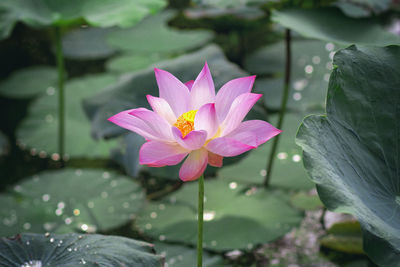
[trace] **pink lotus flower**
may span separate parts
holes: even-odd
[[[216,94],[213,81],[207,62],[195,81],[190,81],[184,84],[167,71],[155,69],[155,74],[159,90],[160,97],[147,95],[147,99],[153,111],[143,108],[132,109],[121,112],[111,117],[109,121],[138,134],[144,137],[147,142],[141,146],[138,163],[152,167],[162,167],[168,165],[176,165],[188,156],[182,165],[179,174],[181,181],[193,181],[202,175],[206,168],[207,164],[217,167],[222,167],[223,157],[233,157],[255,148],[282,132],[266,122],[259,120],[243,121],[247,113],[262,95],[250,92],[256,76],[243,77],[229,81]]]

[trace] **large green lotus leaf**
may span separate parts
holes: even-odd
[[[159,242],[154,243],[154,247],[157,252],[157,254],[162,256],[165,258],[165,262],[168,266],[181,267],[196,266],[197,262],[197,253],[196,248],[191,248],[186,246],[174,244],[170,244]],[[215,267],[230,266],[223,263],[223,258],[217,255],[212,255],[206,251],[203,251],[203,267]]]
[[[205,180],[204,237],[204,247],[208,249],[217,250],[246,249],[252,249],[256,244],[269,242],[278,238],[288,232],[293,227],[297,226],[301,220],[301,214],[287,203],[288,199],[283,192],[259,190],[252,188],[243,193],[244,188],[235,183],[222,180]],[[150,203],[138,218],[137,222],[140,229],[146,234],[159,240],[179,242],[195,245],[197,240],[197,193],[198,187],[197,182],[185,183],[183,188],[169,196],[164,200]]]
[[[297,142],[304,150],[304,165],[317,187],[320,198],[328,208],[335,211],[351,213],[360,221],[364,234],[364,251],[380,266],[399,266],[400,258],[400,230],[398,222],[400,218],[399,200],[400,168],[400,101],[400,47],[396,46],[381,48],[360,48],[354,46],[336,53],[333,63],[338,66],[333,72],[329,84],[327,104],[327,116],[310,116],[305,119],[297,134]]]
[[[293,189],[298,189],[305,190],[310,189],[314,186],[309,180],[305,171],[301,163],[301,149],[295,143],[295,136],[299,125],[303,116],[300,114],[287,113],[285,117],[283,127],[283,131],[280,135],[280,139],[273,168],[273,174],[271,180],[271,185],[284,188]],[[272,139],[270,141],[256,149],[240,162],[234,165],[224,167],[218,172],[218,176],[222,179],[240,183],[251,184],[262,184],[265,178],[267,162],[272,144]],[[278,117],[275,115],[270,117],[270,123],[276,125]]]
[[[116,84],[108,88],[108,90],[84,101],[84,107],[92,122],[92,134],[98,138],[120,135],[127,131],[107,121],[108,118],[115,114],[124,110],[140,107],[150,108],[147,102],[146,95],[148,94],[158,96],[158,89],[153,68],[149,68],[142,71],[126,75]],[[234,78],[246,76],[247,74],[235,65],[227,61],[221,49],[214,45],[210,45],[194,53],[184,55],[174,59],[157,64],[157,68],[164,69],[170,72],[183,82],[195,79],[204,65],[205,61],[209,64],[216,88],[220,88],[225,83]]]
[[[64,35],[62,41],[63,50],[64,56],[71,59],[82,60],[101,59],[109,57],[114,54],[116,50],[110,47],[106,42],[106,35],[116,29],[112,28],[91,28],[84,28],[76,29]]]
[[[39,94],[46,92],[46,90],[54,91],[54,87],[57,82],[57,72],[55,68],[47,66],[34,66],[19,70],[13,73],[5,80],[0,84],[0,95],[11,98],[28,98],[36,96]]]
[[[372,15],[381,13],[388,10],[392,4],[392,0],[340,0],[332,4],[341,9],[343,13],[344,13],[348,16],[357,18],[362,17],[370,16]]]
[[[123,176],[103,170],[79,169],[67,169],[56,171],[47,171],[31,177],[14,186],[12,191],[0,195],[1,204],[0,211],[0,221],[2,225],[0,229],[0,236],[9,236],[23,231],[36,232],[52,232],[61,233],[81,231],[92,232],[109,230],[122,225],[130,221],[143,205],[144,201],[144,193],[142,188],[136,183]]]
[[[116,146],[116,141],[97,141],[92,138],[90,132],[90,123],[86,117],[82,108],[82,100],[87,97],[92,96],[106,86],[115,82],[117,78],[108,74],[103,74],[99,75],[92,75],[81,78],[77,78],[67,82],[65,90],[65,106],[66,110],[65,117],[65,140],[66,154],[72,157],[106,158],[109,154],[110,149]],[[51,155],[58,152],[57,142],[58,124],[58,91],[53,88],[46,91],[48,93],[36,99],[29,108],[28,115],[17,129],[17,137],[18,141],[23,147],[27,147],[31,149],[32,154],[39,153],[40,156]]]
[[[7,137],[4,133],[0,131],[0,156],[2,156],[8,153],[9,149],[9,142]]]
[[[49,235],[24,233],[11,238],[2,238],[0,241],[0,266],[10,266],[33,267],[50,266],[65,267],[88,266],[102,266],[106,267],[125,266],[152,267],[162,267],[162,258],[154,254],[153,246],[147,243],[123,237],[98,235],[81,235],[77,234]]]
[[[346,17],[338,8],[316,8],[314,9],[288,9],[280,11],[273,11],[272,16],[272,20],[305,36],[306,37],[329,41],[345,45],[357,44],[383,46],[393,44],[400,44],[400,37],[392,34],[388,32],[379,24],[377,20],[371,18],[365,19],[358,19]]]
[[[149,14],[155,13],[164,7],[166,3],[164,0],[87,0],[83,1],[79,0],[1,0],[0,5],[0,39],[6,38],[11,32],[15,24],[20,21],[34,27],[57,26],[69,25],[84,20],[89,24],[94,26],[103,27],[119,26],[124,27],[132,26]]]
[[[128,29],[123,29],[110,33],[108,38],[108,42],[111,46],[121,50],[125,50],[137,53],[175,53],[184,51],[202,46],[214,36],[210,31],[202,30],[178,30],[170,28],[167,23],[176,12],[167,11],[155,16],[149,17],[145,19],[135,27]]]
[[[291,84],[289,93],[288,108],[296,110],[321,109],[325,106],[325,100],[327,84],[332,67],[332,60],[334,53],[335,45],[331,43],[327,43],[315,40],[294,40],[292,43],[292,53]],[[271,74],[281,77],[277,78],[264,78],[256,80],[255,87],[258,92],[263,93],[266,106],[273,109],[280,109],[283,87],[283,76],[285,61],[285,46],[284,42],[279,42],[262,48],[251,55],[246,60],[246,69],[252,73],[263,74]]]

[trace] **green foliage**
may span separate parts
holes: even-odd
[[[42,94],[47,90],[54,91],[54,87],[57,81],[57,72],[55,68],[46,66],[37,66],[33,67],[30,67],[17,71],[13,73],[5,80],[0,84],[0,95],[11,98],[30,98]]]
[[[304,164],[312,179],[317,185],[319,195],[323,203],[332,210],[354,214],[360,222],[363,230],[364,238],[363,244],[365,252],[378,264],[384,266],[397,266],[400,258],[400,231],[397,222],[400,218],[398,188],[400,182],[399,171],[399,124],[400,112],[399,108],[400,93],[398,89],[400,85],[400,47],[396,46],[381,48],[360,48],[354,46],[340,51],[335,55],[334,64],[338,67],[333,71],[329,85],[327,104],[327,116],[310,116],[305,119],[298,133],[297,142],[304,150]]]
[[[332,67],[331,60],[334,54],[335,44],[312,40],[300,40],[296,39],[291,43],[292,51],[291,84],[288,103],[288,108],[293,110],[300,111],[316,109],[321,109],[325,107],[325,101],[327,84]],[[252,73],[273,76],[273,78],[260,78],[256,80],[255,87],[257,92],[263,93],[265,105],[269,108],[275,109],[279,109],[281,103],[283,83],[283,73],[285,69],[285,43],[282,41],[277,43],[263,47],[246,58],[246,68]]]
[[[143,205],[144,199],[143,189],[136,183],[129,180],[125,177],[105,170],[75,169],[67,169],[56,171],[48,171],[32,176],[14,186],[13,190],[7,193],[0,194],[0,198],[2,205],[0,209],[0,220],[2,224],[0,231],[0,236],[10,236],[25,231],[41,233],[48,232],[62,233],[75,232],[93,232],[109,230],[122,225],[130,221]]]
[[[144,1],[140,0],[86,0],[83,4],[81,0],[60,0],[56,1],[50,0],[3,0],[0,4],[0,40],[6,38],[11,32],[15,24],[20,21],[30,26],[38,28],[49,26],[67,26],[73,24],[79,23],[83,21],[91,25],[99,27],[106,27],[117,26],[126,27],[134,25],[147,15],[155,13],[166,5],[165,0],[148,0]]]
[[[97,141],[92,138],[90,134],[90,125],[82,109],[82,100],[95,94],[108,85],[115,83],[116,77],[109,74],[104,74],[100,75],[89,75],[85,77],[73,79],[66,83],[65,93],[66,101],[65,105],[66,109],[65,124],[66,122],[66,152],[70,157],[81,158],[79,157],[98,158],[106,158],[109,154],[110,149],[116,146],[116,141]],[[29,108],[28,115],[17,129],[17,138],[20,146],[29,148],[34,156],[39,153],[42,157],[53,155],[58,152],[57,144],[58,118],[58,108],[57,99],[58,91],[53,88],[49,88],[47,93],[36,99]]]
[[[137,71],[148,67],[153,64],[155,64],[163,60],[166,60],[170,57],[166,54],[154,53],[125,53],[121,55],[114,57],[107,61],[106,66],[107,70],[111,72],[121,73]]]
[[[273,11],[272,16],[272,20],[299,33],[305,37],[328,41],[345,45],[356,44],[382,46],[394,44],[400,44],[400,37],[392,34],[388,32],[380,25],[376,19],[369,18],[367,19],[358,19],[346,17],[341,11],[336,8],[292,9],[277,11]]]
[[[155,267],[163,266],[161,257],[154,255],[153,249],[151,245],[144,242],[117,236],[89,235],[68,234],[62,235],[49,235],[24,233],[11,238],[2,238],[0,241],[0,260],[3,266],[49,266],[72,267],[83,265],[90,266],[103,266],[107,267],[122,266]]]
[[[205,181],[204,243],[204,247],[213,250],[252,249],[255,245],[275,240],[289,231],[301,221],[302,215],[289,205],[287,195],[280,191],[266,191],[261,189],[251,188],[243,192],[244,187],[236,183],[219,179]],[[197,238],[197,202],[196,198],[197,192],[197,183],[186,183],[183,188],[160,201],[151,202],[139,217],[137,223],[142,231],[156,239],[195,245]]]
[[[213,36],[212,32],[205,30],[180,30],[174,29],[168,26],[168,21],[174,16],[175,12],[171,11],[165,11],[157,16],[146,18],[134,28],[117,30],[109,34],[108,39],[109,45],[124,52],[122,54],[109,60],[106,64],[107,70],[118,72],[127,72],[139,70],[161,61],[175,56],[180,53],[200,47],[209,41]]]
[[[283,126],[284,132],[282,132],[276,160],[270,185],[288,189],[305,190],[310,189],[314,186],[309,180],[305,171],[301,163],[301,149],[296,145],[294,141],[297,129],[304,115],[287,114]],[[262,184],[265,178],[267,161],[266,155],[268,155],[272,146],[272,142],[268,142],[252,152],[239,163],[223,168],[218,172],[218,176],[222,179],[240,183],[251,184]],[[274,124],[277,120],[277,116],[270,116],[270,123]]]
[[[170,11],[166,11],[156,16],[150,17],[144,20],[135,27],[128,29],[120,29],[109,34],[107,41],[111,46],[120,50],[131,51],[139,54],[144,52],[149,53],[172,53],[180,52],[199,47],[211,39],[213,35],[210,31],[202,30],[196,30],[186,31],[173,29],[167,26],[168,21],[174,16],[175,12]]]

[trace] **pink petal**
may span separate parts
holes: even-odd
[[[147,131],[157,138],[155,138],[149,140],[170,141],[174,141],[174,137],[173,137],[170,124],[166,120],[156,113],[152,111],[148,110],[144,108],[139,108],[133,110],[128,114],[141,120],[143,123],[137,127],[144,127],[149,130]]]
[[[156,97],[149,95],[147,95],[147,99],[149,103],[153,110],[154,111],[159,115],[168,121],[171,125],[175,123],[177,119],[175,115],[170,106],[166,100],[162,98]]]
[[[227,137],[221,137],[212,140],[207,144],[206,148],[213,153],[225,157],[231,157],[239,155],[251,149],[257,148],[254,146],[248,145],[234,139]]]
[[[166,100],[174,112],[175,116],[178,117],[189,110],[190,102],[190,93],[187,86],[185,85],[169,72],[155,68],[155,74],[159,90],[160,97]]]
[[[249,93],[245,93],[240,95],[236,97],[232,104],[226,117],[221,125],[221,136],[225,136],[234,130],[242,121],[253,106],[262,95],[260,94]]]
[[[185,84],[188,88],[190,92],[194,83],[194,80],[191,80],[185,83]]]
[[[195,116],[194,122],[194,126],[195,130],[203,130],[207,132],[207,139],[214,137],[214,136],[217,131],[219,126],[216,114],[215,104],[214,103],[210,103],[202,106],[198,111]]]
[[[244,77],[232,80],[223,85],[216,95],[216,100],[215,100],[218,119],[222,122],[225,118],[228,113],[232,103],[239,95],[246,93],[250,93],[256,76],[250,76],[248,77]]]
[[[203,149],[196,150],[191,152],[188,157],[183,163],[179,172],[179,176],[181,180],[186,181],[191,181],[196,179],[200,177],[204,172],[206,168],[208,159],[208,153],[206,149],[202,148]]]
[[[187,151],[177,144],[166,143],[157,141],[149,141],[142,145],[139,152],[139,163],[143,165],[147,165],[151,167],[160,167],[168,165],[175,165],[182,161],[188,153]]]
[[[194,82],[190,93],[191,97],[192,109],[198,109],[205,104],[210,103],[215,103],[215,92],[214,83],[209,69],[207,63],[205,63],[204,67]]]
[[[253,146],[258,146],[264,143],[273,137],[277,135],[283,131],[276,128],[270,124],[264,121],[258,120],[248,120],[250,121],[245,121],[240,124],[236,129],[226,136],[227,137],[234,139],[242,143]]]
[[[213,153],[209,151],[208,154],[208,164],[214,167],[222,167],[223,163],[223,157],[219,155]]]
[[[157,129],[156,125],[154,125],[146,119],[144,120],[143,118],[131,115],[130,113],[139,111],[140,112],[146,111],[152,113],[154,113],[149,110],[142,108],[134,109],[123,111],[107,119],[112,122],[121,127],[134,132],[142,136],[148,140],[160,140],[158,141],[166,140],[170,140],[172,136],[172,133],[168,133],[164,132],[160,133]],[[155,113],[154,114],[155,120],[162,125],[166,125],[170,128],[169,124],[163,119]]]
[[[184,137],[182,137],[182,133],[181,132],[178,128],[174,127],[172,127],[172,132],[175,139],[177,143],[181,145],[183,147],[189,150],[195,150],[201,148],[205,143],[207,139],[207,132],[202,130],[198,131],[192,131]]]

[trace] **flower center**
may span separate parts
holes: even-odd
[[[183,113],[177,120],[174,124],[174,126],[178,128],[181,132],[183,137],[184,137],[192,131],[194,130],[194,119],[197,112],[197,110],[190,110],[190,111]]]

